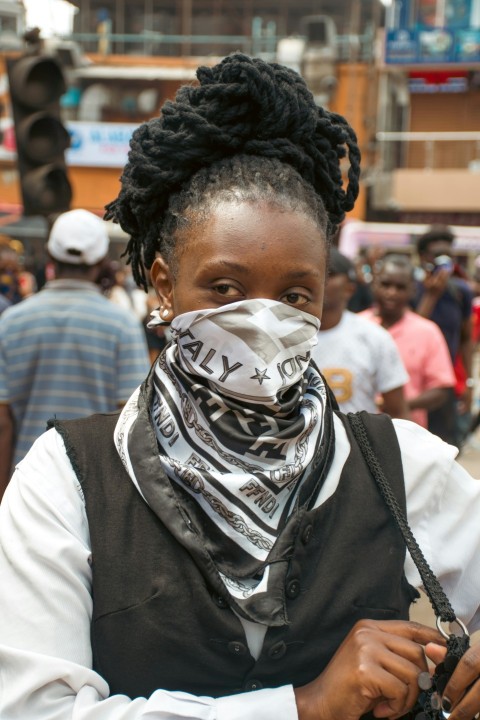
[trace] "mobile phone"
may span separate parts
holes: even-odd
[[[437,272],[441,270],[447,270],[449,274],[452,274],[454,268],[454,264],[452,258],[447,255],[439,255],[434,260],[434,264],[433,273]]]

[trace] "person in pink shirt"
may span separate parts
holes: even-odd
[[[406,256],[398,254],[389,254],[378,262],[372,286],[375,305],[360,314],[381,325],[390,332],[397,346],[410,378],[404,388],[405,395],[411,412],[411,419],[423,427],[427,427],[427,412],[441,406],[445,400],[447,389],[455,385],[455,375],[445,339],[435,323],[418,315],[410,309],[409,304],[414,292],[413,267]]]

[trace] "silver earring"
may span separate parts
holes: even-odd
[[[169,309],[165,308],[161,310],[161,316],[162,318],[166,318],[168,317],[170,312]]]

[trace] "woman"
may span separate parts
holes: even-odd
[[[172,340],[121,414],[60,423],[42,437],[16,471],[1,509],[0,715],[2,720],[211,718],[355,720],[370,710],[377,717],[398,717],[412,708],[418,694],[418,676],[427,670],[426,654],[437,663],[445,653],[438,631],[405,621],[419,578],[367,468],[346,418],[333,412],[322,377],[309,359],[321,316],[329,239],[358,193],[359,155],[354,133],[342,118],[318,108],[300,77],[285,68],[235,54],[213,68],[198,69],[199,87],[184,87],[160,116],[135,132],[119,198],[107,210],[132,235],[128,250],[136,280],[145,286],[148,268],[160,302],[156,321],[170,323]],[[372,443],[400,502],[404,504],[403,467],[410,523],[463,620],[474,629],[479,625],[479,487],[453,460],[455,450],[410,423],[370,420]],[[473,649],[445,689],[443,700],[454,718],[473,717],[480,707],[479,661]],[[347,148],[350,161],[349,184],[345,191],[339,166]]]

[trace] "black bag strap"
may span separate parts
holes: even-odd
[[[404,513],[400,507],[382,468],[371,446],[365,425],[360,413],[348,413],[347,418],[361,452],[386,504],[390,511],[403,537],[412,558],[420,574],[424,588],[437,618],[445,622],[456,622],[460,624],[450,603],[438,580],[428,564],[412,532]]]

